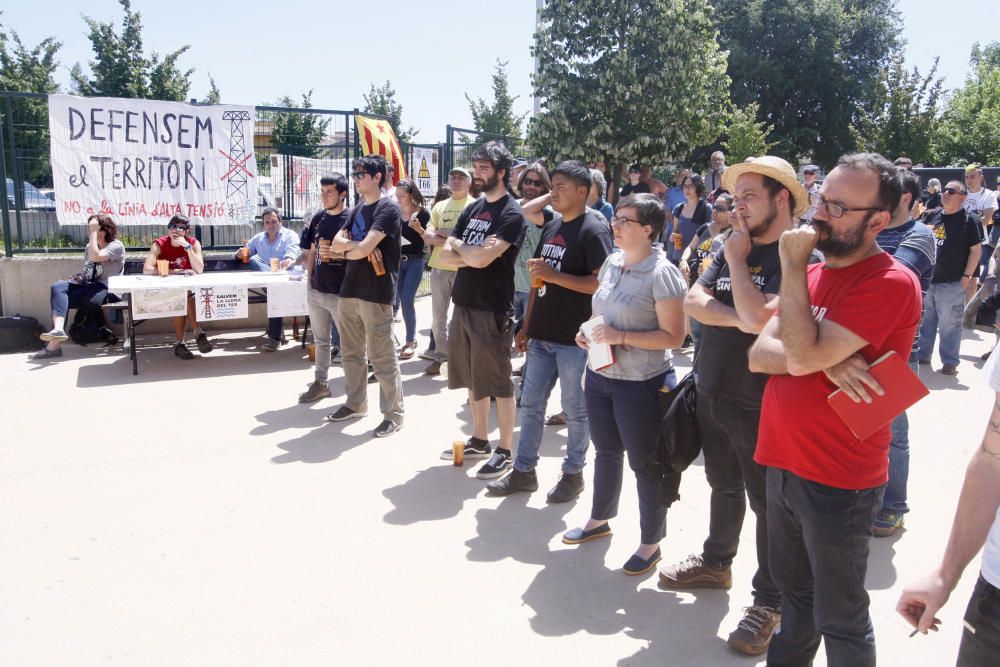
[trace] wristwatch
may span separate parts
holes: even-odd
[[[183,249],[188,250],[192,248],[193,246],[193,245],[189,243],[189,244],[182,246]]]

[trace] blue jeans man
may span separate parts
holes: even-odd
[[[949,367],[953,370],[960,363],[959,354],[962,332],[962,323],[965,304],[965,292],[960,281],[933,283],[925,295],[923,305],[923,317],[919,332],[918,358],[921,363],[929,363],[933,350],[935,339],[940,331],[939,356],[944,367]]]

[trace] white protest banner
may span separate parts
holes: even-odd
[[[164,223],[175,214],[188,216],[192,223],[204,225],[240,224],[252,221],[256,213],[257,173],[253,142],[255,118],[254,107],[226,105],[204,106],[138,99],[88,98],[65,95],[49,95],[49,125],[51,141],[51,161],[59,224],[84,224],[92,213],[105,213],[112,216],[118,225]]]
[[[213,286],[194,288],[196,318],[200,322],[230,319],[242,319],[248,317],[248,295],[246,286]]]
[[[285,284],[273,284],[267,286],[267,317],[282,317],[302,315],[307,315],[309,311],[307,302],[306,285],[304,280],[290,281]]]
[[[153,288],[151,289],[138,289],[134,290],[131,297],[133,310],[133,317],[138,320],[172,317],[187,315],[187,298],[188,290],[183,288]]]
[[[413,147],[410,173],[414,175],[419,189],[426,197],[432,197],[436,194],[438,187],[438,150],[433,148],[427,148]]]

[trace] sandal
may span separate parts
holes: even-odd
[[[407,342],[400,350],[398,356],[399,360],[406,360],[410,359],[414,356],[416,349],[417,345],[415,341],[411,342]]]

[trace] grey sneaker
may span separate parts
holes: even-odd
[[[259,347],[262,352],[270,352],[277,351],[280,345],[280,341],[269,337],[266,337]]]
[[[331,364],[342,364],[341,351],[339,347],[333,347],[331,351]]]
[[[40,335],[41,340],[46,341],[52,341],[63,342],[69,339],[69,337],[63,329],[55,329],[55,328],[50,331]]]
[[[665,590],[710,589],[730,589],[732,584],[731,567],[715,568],[705,563],[700,555],[690,555],[686,560],[668,567],[660,571],[658,587]]]
[[[383,420],[373,432],[374,437],[381,438],[391,435],[402,429],[402,424],[398,424],[390,420]]]
[[[29,360],[44,360],[62,357],[64,353],[60,347],[55,350],[50,350],[46,347],[39,351],[30,355]]]
[[[318,381],[314,381],[309,387],[307,391],[299,395],[299,403],[309,403],[332,396],[327,382]]]

